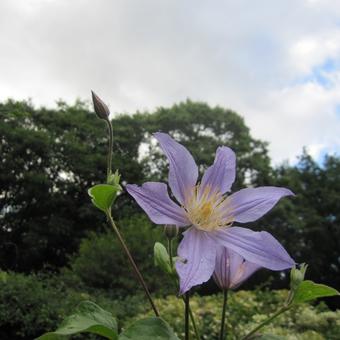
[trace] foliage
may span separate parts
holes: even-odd
[[[114,340],[118,340],[118,334],[117,323],[112,314],[106,311],[91,301],[84,301],[79,304],[74,313],[66,318],[58,328],[56,331],[46,333],[38,338],[40,340],[58,340],[62,336],[73,335],[79,333],[91,333],[99,335],[108,339]]]
[[[118,327],[121,327],[126,321],[142,311],[145,300],[144,296],[135,295],[124,299],[113,297],[101,290],[93,291],[90,292],[83,288],[78,286],[76,290],[66,284],[63,276],[52,276],[30,275],[8,272],[0,272],[0,339],[32,339],[46,332],[57,328],[64,319],[73,312],[80,302],[87,300],[93,301],[116,316],[119,321]]]
[[[0,279],[0,339],[24,339],[37,337],[45,332],[55,329],[66,316],[71,314],[80,302],[86,300],[92,300],[116,317],[119,329],[125,329],[136,320],[152,314],[146,301],[144,295],[121,298],[114,298],[102,290],[98,290],[89,292],[83,288],[79,287],[75,290],[65,285],[61,276],[43,277],[35,275],[28,276],[21,274],[7,273],[6,279]],[[263,332],[279,335],[283,335],[292,340],[328,339],[335,340],[340,332],[340,311],[332,312],[322,303],[315,306],[302,304],[284,314],[265,328]],[[251,330],[257,323],[265,319],[287,295],[287,291],[241,291],[229,294],[229,301],[227,315],[227,329],[230,335],[241,334]],[[222,300],[221,294],[203,297],[193,296],[190,303],[199,324],[204,339],[217,339],[218,334]],[[183,335],[183,301],[175,296],[170,296],[166,298],[156,299],[156,303],[160,310],[162,317],[173,327],[180,339]]]
[[[84,104],[78,103],[70,107],[60,102],[56,110],[34,109],[30,103],[9,101],[0,105],[0,148],[2,159],[0,166],[0,186],[1,190],[0,201],[0,267],[23,271],[40,269],[45,266],[60,267],[66,263],[67,255],[75,251],[87,230],[103,230],[103,221],[92,206],[87,194],[87,189],[105,178],[105,169],[107,142],[105,122],[98,120],[95,114],[90,114]],[[113,160],[125,174],[125,180],[138,180],[141,168],[137,161],[138,151],[135,147],[125,148],[125,153],[115,152]],[[127,135],[131,146],[142,137],[139,127],[128,123],[132,119],[127,117],[123,135],[116,131],[117,138],[124,144]]]
[[[138,292],[140,288],[136,282],[125,255],[121,250],[121,246],[113,233],[109,230],[107,233],[99,234],[91,233],[88,238],[84,239],[80,246],[79,253],[71,258],[70,264],[72,275],[76,276],[75,280],[74,287],[80,283],[88,289],[96,289],[94,288],[106,289],[112,295],[116,297],[123,296]],[[136,215],[118,222],[122,234],[134,256],[136,262],[141,270],[150,290],[162,294],[170,293],[172,287],[170,282],[163,274],[159,268],[155,268],[153,260],[153,244],[158,240],[163,239],[163,228],[160,226],[153,227],[145,215]]]
[[[63,316],[70,312],[71,307],[81,301],[85,297],[80,293],[71,293],[63,287],[56,287],[52,279],[39,277],[35,275],[27,276],[19,274],[8,273],[5,281],[0,283],[0,339],[22,339],[33,338],[41,334],[48,329],[52,329],[61,321]]]
[[[165,159],[158,146],[151,142],[152,133],[159,131],[168,133],[174,137],[179,142],[189,149],[198,164],[203,165],[200,169],[202,174],[204,167],[210,166],[213,161],[217,147],[221,145],[227,145],[233,149],[238,155],[237,171],[237,178],[234,189],[243,187],[246,176],[251,183],[260,185],[270,177],[270,162],[267,149],[267,143],[253,138],[242,117],[235,112],[231,110],[218,107],[211,107],[204,103],[188,100],[168,108],[160,108],[151,114],[140,114],[135,116],[136,121],[139,121],[141,125],[146,127],[143,140],[145,153],[147,157],[142,161],[145,163],[145,177],[149,177],[152,173],[152,179],[167,179],[167,172],[164,161]]]
[[[60,102],[56,109],[35,109],[29,102],[19,102],[9,101],[0,105],[0,148],[2,159],[0,166],[0,222],[2,226],[0,230],[0,268],[27,272],[47,267],[59,268],[66,264],[68,255],[77,250],[80,240],[89,231],[103,231],[105,219],[96,212],[86,194],[88,188],[98,183],[103,182],[107,147],[106,124],[89,111],[86,105],[79,102],[72,106]],[[217,107],[212,109],[207,104],[188,101],[167,109],[161,108],[152,113],[138,113],[134,115],[118,115],[112,120],[114,136],[113,164],[124,176],[123,183],[140,183],[146,179],[165,178],[165,161],[151,140],[151,133],[160,130],[170,132],[177,137],[193,152],[199,164],[206,166],[211,163],[217,146],[225,143],[235,149],[239,156],[239,173],[237,187],[242,184],[247,174],[259,185],[270,173],[269,160],[265,143],[252,138],[242,118],[234,112]],[[125,192],[117,200],[116,217],[121,218],[139,209]]]
[[[78,251],[81,240],[91,232],[106,232],[106,219],[96,211],[87,195],[87,189],[105,180],[107,142],[105,122],[101,121],[81,102],[70,107],[61,101],[56,109],[37,109],[27,102],[9,101],[0,105],[0,149],[2,157],[0,164],[0,268],[26,272],[43,269],[58,270],[67,263],[71,255]],[[275,169],[271,169],[266,143],[253,138],[241,117],[233,111],[188,100],[172,107],[131,115],[116,115],[113,120],[114,138],[113,164],[123,175],[123,183],[140,183],[149,180],[167,180],[166,163],[157,145],[152,141],[151,134],[156,131],[169,132],[193,152],[198,164],[203,164],[201,170],[212,162],[217,146],[223,144],[230,146],[238,153],[237,181],[233,191],[249,182],[258,185],[275,185],[288,187],[296,193],[296,197],[282,201],[273,211],[252,227],[268,231],[278,238],[296,261],[310,263],[308,278],[339,288],[340,284],[339,240],[340,202],[340,158],[334,156],[326,157],[323,165],[316,163],[305,152],[296,166],[283,165]],[[116,261],[104,261],[104,252],[97,251],[103,263],[105,279],[95,269],[98,264],[93,253],[91,266],[98,278],[91,278],[84,264],[79,265],[78,277],[90,287],[125,287],[122,292],[131,294],[136,289],[131,283],[126,264],[115,242],[114,252],[120,258],[110,270],[110,265]],[[153,240],[159,240],[153,234],[139,226],[125,220],[118,224],[137,254],[138,262],[153,288],[159,287],[158,280],[150,279],[153,273],[151,257]],[[116,200],[115,219],[133,215],[141,210],[124,191]],[[284,287],[287,283],[281,275],[261,270],[245,286],[250,287],[267,279],[271,287]],[[209,284],[202,290],[206,293],[216,291],[215,284]],[[112,279],[117,283],[112,285],[100,281]],[[339,298],[331,300],[334,306],[339,306],[340,302]],[[71,268],[77,256],[73,254]],[[105,250],[111,251],[108,241]]]
[[[281,335],[290,340],[308,340],[312,339],[319,340],[337,339],[338,334],[340,334],[340,311],[331,312],[322,304],[315,306],[302,304],[294,308],[283,314],[263,329],[263,333],[267,333],[277,335]],[[227,316],[226,314],[228,339],[237,339],[237,336],[244,335],[251,330],[260,322],[266,319],[269,313],[274,312],[280,302],[284,299],[288,292],[283,290],[281,291],[240,291],[236,293],[229,293]],[[194,312],[200,328],[202,339],[212,340],[219,338],[220,323],[220,316],[223,297],[219,294],[204,297],[200,296],[192,296],[190,303],[191,307]],[[182,317],[184,308],[182,300],[174,296],[170,296],[165,299],[157,299],[155,303],[159,306],[161,315],[171,324],[180,338],[184,336],[183,330],[184,326]],[[145,313],[143,312],[133,319],[141,318]],[[194,337],[193,331],[191,330],[192,337]]]
[[[309,264],[307,278],[329,285],[339,289],[340,285],[340,264],[339,260],[340,238],[340,201],[339,197],[340,187],[340,158],[331,156],[326,157],[323,164],[317,164],[308,154],[304,153],[295,167],[284,165],[276,170],[275,180],[271,184],[288,187],[297,195],[293,199],[284,201],[268,216],[262,219],[259,226],[268,226],[267,230],[280,239],[285,247],[298,263],[305,262]],[[332,303],[336,306],[340,306],[340,298],[332,299]]]

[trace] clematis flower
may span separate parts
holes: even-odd
[[[235,252],[225,247],[219,246],[217,249],[215,267],[213,277],[217,285],[222,289],[235,289],[245,281],[256,271],[261,268],[259,265],[253,263],[246,260],[241,256]]]
[[[166,183],[148,182],[140,186],[127,184],[126,188],[155,224],[172,224],[181,227],[190,226],[183,234],[183,238],[178,248],[178,256],[184,260],[176,262],[176,269],[180,278],[180,294],[184,293],[194,286],[207,281],[213,275],[219,245],[237,253],[245,259],[259,266],[274,270],[283,270],[292,267],[295,263],[283,247],[272,235],[265,231],[257,232],[241,227],[233,226],[235,222],[245,223],[255,221],[269,211],[282,197],[292,195],[291,191],[285,188],[277,187],[269,187],[247,188],[227,196],[235,179],[236,165],[236,158],[234,153],[230,148],[223,146],[218,148],[213,165],[206,170],[200,183],[197,183],[198,177],[198,168],[192,156],[188,150],[165,133],[156,133],[154,135],[168,159],[169,163],[169,186],[177,202],[170,199]]]

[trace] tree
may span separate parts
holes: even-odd
[[[242,117],[233,111],[219,107],[210,108],[206,103],[187,101],[168,108],[160,108],[151,114],[146,113],[135,115],[136,119],[144,128],[143,150],[146,156],[144,160],[145,165],[145,175],[148,177],[160,178],[164,179],[167,171],[165,164],[165,159],[157,145],[151,141],[152,133],[158,131],[169,133],[188,148],[192,153],[198,165],[200,165],[200,172],[203,173],[203,169],[212,164],[217,147],[221,145],[226,145],[232,148],[236,152],[237,156],[238,167],[236,188],[245,183],[247,177],[247,183],[259,184],[269,177],[271,170],[267,147],[267,143],[255,139],[251,137],[248,126],[247,128]],[[163,169],[165,173],[161,173]]]
[[[1,257],[1,267],[25,271],[39,269],[45,265],[57,267],[65,264],[69,253],[74,252],[87,230],[102,230],[104,222],[92,206],[87,194],[87,189],[94,184],[105,180],[107,141],[105,124],[90,113],[85,105],[79,102],[70,107],[61,102],[55,110],[35,109],[30,103],[9,101],[0,105],[1,162],[0,167]],[[125,155],[117,151],[114,155],[114,164],[135,180],[142,171],[137,161],[138,156],[134,140],[141,137],[138,127],[126,124],[123,129],[116,131],[116,136],[122,144],[126,143],[126,135],[132,143],[129,148],[124,148]],[[124,117],[128,121],[132,119]]]
[[[59,102],[57,109],[34,108],[30,103],[9,101],[0,105],[0,115],[1,149],[2,161],[0,165],[0,198],[1,224],[0,259],[1,267],[24,271],[37,270],[47,265],[56,268],[66,264],[69,255],[77,250],[80,240],[89,231],[105,230],[105,221],[92,206],[87,195],[87,189],[97,183],[105,181],[107,142],[106,125],[90,112],[85,104],[79,102],[72,106]],[[169,108],[160,108],[152,113],[145,112],[132,115],[118,115],[113,118],[114,140],[114,152],[113,167],[119,169],[123,176],[123,183],[141,183],[147,180],[158,179],[166,181],[167,173],[167,166],[163,156],[151,137],[153,132],[160,131],[169,132],[190,149],[202,170],[212,163],[216,149],[221,144],[227,145],[234,149],[238,157],[238,176],[234,190],[244,185],[246,180],[257,185],[272,177],[266,143],[252,138],[242,118],[234,112],[217,107],[212,108],[203,103],[187,101]],[[114,213],[118,219],[140,210],[127,193],[122,193],[117,202],[118,206]]]
[[[292,167],[285,165],[277,168],[274,184],[290,188],[297,195],[291,199],[283,201],[273,213],[268,215],[260,224],[269,225],[268,230],[281,240],[294,258],[299,263],[304,262],[309,264],[308,274],[310,279],[338,288],[340,287],[340,257],[339,253],[340,245],[340,202],[339,198],[340,186],[340,158],[335,156],[326,156],[322,165],[317,163],[305,151],[301,156],[298,164]]]

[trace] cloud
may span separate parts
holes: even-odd
[[[275,163],[287,159],[294,160],[304,146],[309,146],[314,154],[340,150],[340,119],[339,115],[340,95],[340,4],[335,1],[288,0],[274,3],[270,0],[250,1],[187,1],[183,2],[148,0],[135,1],[125,0],[102,0],[95,2],[88,0],[5,0],[0,2],[0,99],[11,97],[18,99],[32,98],[34,103],[52,106],[59,97],[71,102],[78,98],[90,98],[90,88],[94,89],[109,102],[112,110],[128,112],[170,105],[188,97],[234,109],[244,116],[254,136],[270,142],[270,153]]]

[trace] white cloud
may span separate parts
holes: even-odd
[[[125,0],[116,1],[64,0],[5,0],[0,3],[0,99],[11,97],[18,99],[31,97],[36,104],[52,105],[59,97],[71,102],[77,97],[90,98],[89,90],[93,88],[110,103],[111,110],[128,112],[170,105],[188,97],[231,108],[243,115],[255,136],[270,142],[270,151],[275,163],[287,158],[293,160],[301,151],[303,146],[308,146],[316,156],[325,150],[340,150],[340,118],[334,110],[340,101],[340,2],[330,0],[319,1],[291,0],[275,2],[268,0],[250,1],[188,1],[184,2],[148,0],[135,1]],[[321,69],[328,60],[332,60],[332,69]]]

